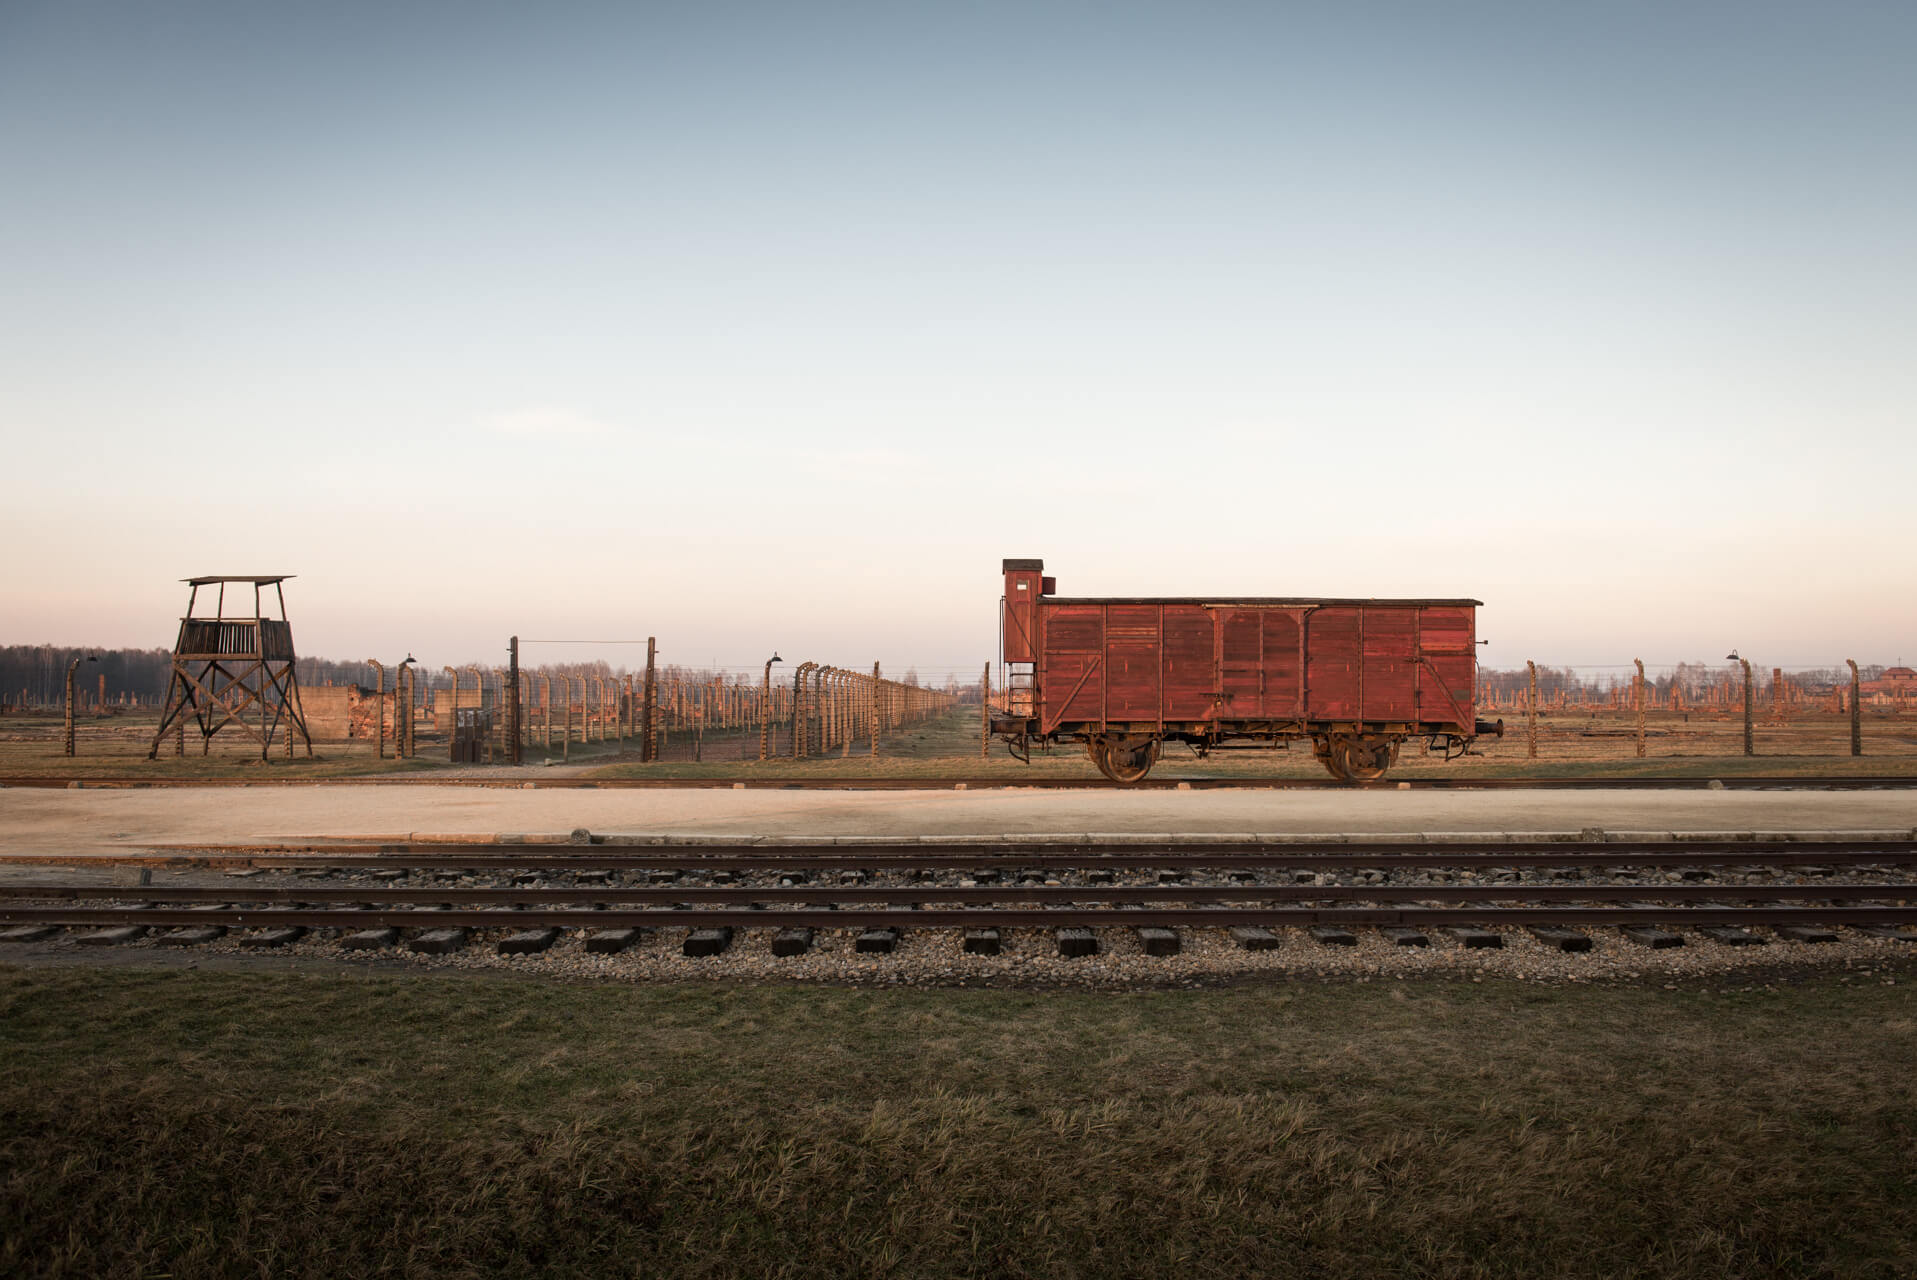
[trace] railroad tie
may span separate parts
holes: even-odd
[[[407,944],[409,950],[416,953],[430,955],[447,955],[462,949],[466,945],[471,931],[462,927],[428,929],[413,938]]]
[[[147,932],[146,926],[121,926],[79,936],[74,941],[80,945],[95,946],[108,946],[119,945],[136,940]]]
[[[969,928],[964,931],[963,942],[963,951],[968,954],[996,956],[1001,952],[1001,937],[999,928]]]
[[[779,930],[772,940],[771,947],[772,955],[776,957],[791,957],[805,954],[812,948],[814,937],[814,930],[807,927],[790,927]]]
[[[1085,927],[1061,927],[1054,932],[1059,956],[1067,958],[1077,958],[1096,955],[1099,951],[1099,944],[1093,930]]]
[[[1180,935],[1174,929],[1148,926],[1142,926],[1136,930],[1139,941],[1145,954],[1149,956],[1170,956],[1179,954],[1181,947]]]
[[[1620,926],[1620,931],[1627,939],[1640,945],[1655,949],[1675,948],[1684,945],[1684,939],[1678,934],[1650,924],[1628,924]]]
[[[1405,947],[1429,947],[1429,936],[1421,930],[1408,927],[1385,927],[1380,929],[1381,935],[1396,946]]]
[[[551,947],[560,935],[558,927],[542,927],[517,932],[497,942],[496,953],[502,955],[526,955],[542,953]]]
[[[1313,925],[1308,928],[1309,935],[1321,944],[1335,946],[1356,946],[1358,941],[1356,934],[1352,931],[1341,926],[1329,925]]]
[[[217,940],[228,932],[224,926],[199,926],[181,928],[165,934],[155,940],[157,946],[188,946],[201,945]]]
[[[1917,932],[1890,925],[1864,925],[1858,927],[1858,931],[1866,936],[1904,943],[1917,943]]]
[[[1535,926],[1529,926],[1528,930],[1537,941],[1567,953],[1589,952],[1593,945],[1591,938],[1578,930],[1557,926]]]
[[[379,927],[347,934],[340,942],[341,948],[353,950],[375,950],[388,948],[396,945],[400,937],[400,930],[396,927]]]
[[[59,927],[50,925],[34,925],[28,924],[0,930],[0,943],[9,943],[26,944],[44,940],[60,932]]]
[[[693,929],[682,943],[682,955],[694,958],[714,957],[723,954],[730,946],[733,939],[733,929],[729,926]]]
[[[639,927],[618,928],[597,930],[590,933],[585,940],[585,951],[589,954],[609,955],[618,953],[637,943],[642,938],[643,930]]]
[[[1279,945],[1279,937],[1269,929],[1258,926],[1235,926],[1230,931],[1231,938],[1241,949],[1254,951],[1275,950]]]
[[[891,954],[898,944],[900,932],[897,928],[889,927],[864,930],[855,941],[855,952],[862,954]]]
[[[1448,926],[1444,931],[1465,949],[1500,949],[1504,946],[1502,936],[1498,933],[1478,926]]]
[[[1807,943],[1832,943],[1838,940],[1837,934],[1832,930],[1822,926],[1803,924],[1786,924],[1777,926],[1775,931],[1779,937],[1785,940]]]
[[[237,946],[253,949],[274,949],[291,943],[303,937],[307,931],[303,926],[281,926],[262,929],[256,932],[244,935],[235,940]]]
[[[1699,927],[1697,931],[1706,938],[1722,945],[1733,946],[1742,946],[1765,945],[1768,939],[1740,927],[1723,925],[1708,925]]]

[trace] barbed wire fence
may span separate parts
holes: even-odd
[[[1506,720],[1507,738],[1515,734],[1530,758],[1620,754],[1599,744],[1626,744],[1633,755],[1862,755],[1870,742],[1883,751],[1903,753],[1917,747],[1917,674],[1904,667],[1771,666],[1740,658],[1723,663],[1527,664],[1522,668],[1479,668],[1477,714]]]

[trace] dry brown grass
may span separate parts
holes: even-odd
[[[1391,778],[1556,777],[1910,776],[1917,773],[1917,718],[1873,711],[1865,719],[1865,755],[1849,756],[1848,716],[1804,711],[1757,727],[1757,756],[1742,757],[1742,721],[1736,716],[1658,713],[1648,718],[1647,757],[1636,758],[1630,713],[1555,712],[1542,717],[1538,758],[1528,758],[1522,719],[1509,722],[1504,740],[1482,739],[1477,754],[1450,763],[1408,744]],[[200,756],[144,758],[157,717],[152,714],[80,721],[76,758],[62,755],[60,718],[23,716],[0,719],[0,777],[273,779],[399,775],[463,777],[470,772],[447,764],[445,743],[427,734],[412,760],[378,759],[372,743],[320,743],[314,760],[277,753],[267,765],[237,736],[218,738],[212,756]],[[631,757],[632,743],[573,744],[570,761],[594,778],[702,778],[827,777],[895,779],[960,777],[1017,782],[1040,778],[1099,778],[1083,751],[1068,743],[1035,755],[1030,766],[1011,759],[997,741],[981,759],[977,708],[970,708],[885,737],[878,758],[862,750],[805,759],[640,763]],[[1168,747],[1154,778],[1326,778],[1306,744],[1294,743],[1288,751],[1222,752],[1202,761],[1180,746]],[[533,748],[522,776],[534,780],[546,775],[544,747]]]
[[[0,1272],[27,1275],[527,1274],[1197,1276],[1907,1276],[1917,1269],[1917,1017],[1907,987],[1818,980],[1771,990],[1552,989],[1500,984],[1305,984],[1130,994],[557,985],[497,978],[0,969]]]

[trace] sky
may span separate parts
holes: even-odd
[[[0,1],[0,643],[170,646],[190,574],[282,573],[301,652],[503,662],[505,639],[658,641],[663,661],[755,667],[768,656],[968,674],[995,654],[1001,558],[1041,556],[1066,595],[1475,596],[1487,664],[1714,661],[1734,647],[1763,667],[1917,658],[1917,7],[1907,3],[1415,3],[223,4]],[[643,657],[622,645],[528,647],[525,660]]]

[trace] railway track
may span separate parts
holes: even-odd
[[[1274,927],[1301,928],[1347,940],[1358,927],[1385,930],[1401,942],[1447,928],[1483,939],[1519,927],[1574,951],[1589,946],[1589,930],[1620,928],[1656,936],[1648,945],[1678,945],[1673,929],[1716,930],[1752,942],[1751,927],[1820,935],[1841,926],[1917,943],[1917,840],[1578,841],[1405,843],[1021,845],[1000,843],[869,846],[631,846],[339,844],[162,850],[135,887],[78,879],[0,884],[0,921],[25,940],[55,928],[106,927],[132,939],[158,927],[178,930],[175,941],[208,941],[233,928],[291,941],[309,929],[338,930],[393,946],[404,929],[464,946],[473,930],[503,930],[549,947],[563,930],[586,929],[596,938],[686,928],[687,955],[736,929],[860,929],[896,938],[902,929],[964,929],[970,935],[1012,928],[1154,930],[1175,951],[1177,929],[1228,928],[1248,939]],[[225,866],[248,883],[152,883],[154,869],[199,875]],[[296,882],[260,880],[269,872],[295,876]]]
[[[674,789],[805,790],[1003,790],[1010,789],[1171,791],[1180,790],[1514,790],[1900,790],[1917,788],[1917,777],[1844,776],[1840,777],[1747,776],[1695,777],[1593,777],[1409,778],[1347,783],[1328,778],[1156,777],[1125,785],[1102,778],[1066,777],[945,776],[914,778],[802,777],[558,778],[525,776],[530,770],[508,776],[365,776],[322,778],[182,778],[59,776],[0,776],[0,787],[44,789],[160,789],[295,786],[408,786],[593,790]]]

